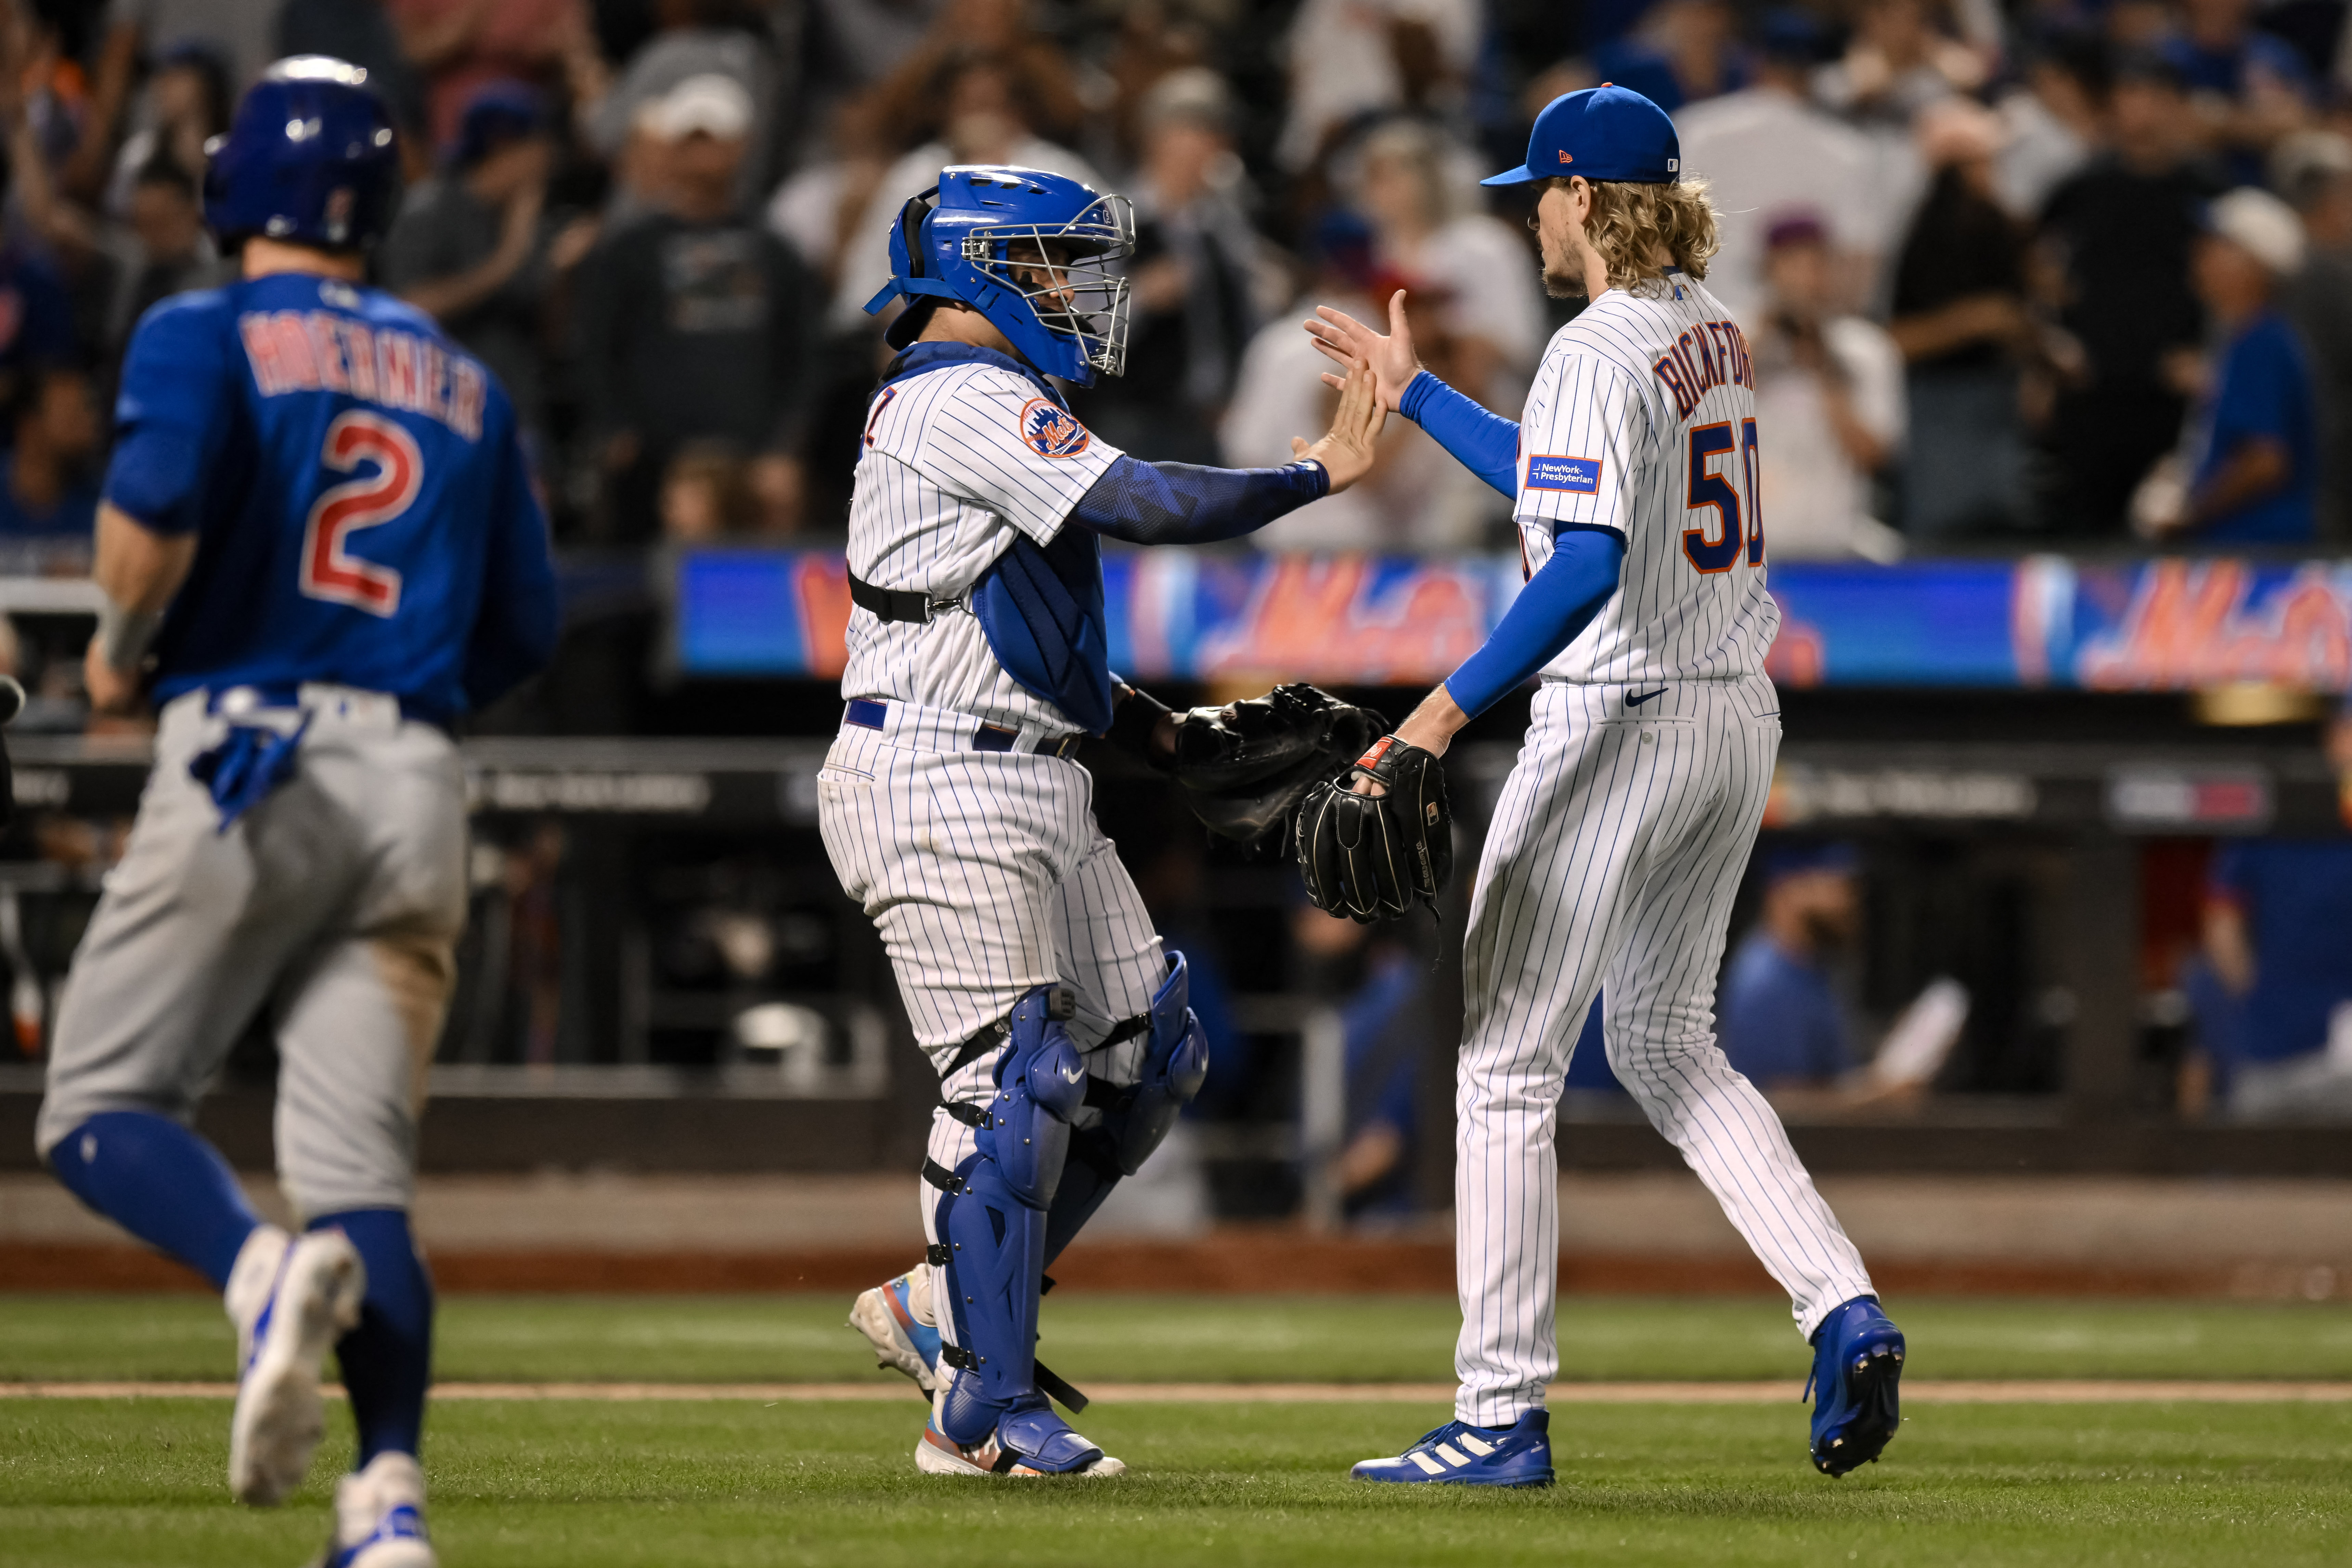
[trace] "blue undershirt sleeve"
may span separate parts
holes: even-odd
[[[1205,543],[1242,536],[1328,492],[1328,475],[1318,462],[1299,462],[1275,468],[1231,469],[1168,462],[1145,462],[1122,454],[1087,489],[1070,514],[1070,521],[1094,532],[1143,545]]]
[[[1400,410],[1479,478],[1509,499],[1517,500],[1520,427],[1517,422],[1499,417],[1425,370],[1418,373],[1400,400]]]
[[[1552,553],[1522,591],[1487,641],[1444,682],[1449,694],[1465,714],[1475,717],[1549,662],[1580,634],[1618,588],[1625,546],[1614,533],[1591,528],[1570,528],[1559,533]]]

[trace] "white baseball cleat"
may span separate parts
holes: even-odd
[[[927,1396],[936,1392],[940,1332],[931,1322],[931,1268],[919,1265],[915,1270],[860,1293],[853,1306],[847,1324],[864,1335],[872,1346],[880,1367],[897,1369],[913,1380]]]
[[[311,1568],[438,1568],[423,1521],[424,1483],[420,1467],[411,1455],[386,1452],[379,1455],[362,1470],[342,1478],[336,1488],[334,1532],[325,1552]]]
[[[257,1506],[275,1505],[302,1484],[325,1426],[319,1384],[325,1356],[339,1336],[357,1324],[365,1287],[364,1268],[355,1249],[340,1230],[315,1231],[296,1239],[272,1225],[256,1229],[239,1253],[224,1300],[238,1331],[240,1379],[232,1424],[229,1470],[230,1489],[240,1501]]]

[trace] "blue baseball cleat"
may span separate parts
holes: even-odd
[[[1836,1307],[1816,1331],[1813,1372],[1805,1393],[1814,1400],[1810,1453],[1816,1468],[1834,1479],[1878,1458],[1900,1425],[1898,1386],[1906,1349],[1904,1335],[1883,1312],[1875,1298],[1864,1295]]]
[[[1351,1467],[1351,1478],[1369,1481],[1411,1483],[1431,1482],[1505,1487],[1533,1487],[1552,1485],[1554,1477],[1548,1435],[1549,1416],[1545,1409],[1528,1410],[1511,1427],[1499,1433],[1455,1420],[1429,1432],[1399,1457],[1365,1460]]]
[[[918,1310],[928,1315],[931,1270],[919,1265],[918,1269],[860,1293],[854,1305],[847,1324],[863,1334],[873,1347],[880,1367],[897,1369],[914,1380],[927,1397],[936,1392],[941,1338],[939,1329],[922,1321]]]

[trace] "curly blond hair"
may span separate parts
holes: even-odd
[[[1609,286],[1637,294],[1659,292],[1664,285],[1648,258],[1663,249],[1687,276],[1703,280],[1721,241],[1707,180],[1685,174],[1677,184],[1592,183],[1593,205],[1585,228],[1587,241],[1606,263]]]

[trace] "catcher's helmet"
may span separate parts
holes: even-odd
[[[891,299],[904,296],[913,307],[930,298],[959,300],[978,310],[1042,371],[1084,385],[1124,371],[1129,282],[1110,268],[1133,247],[1133,210],[1124,196],[1102,194],[1070,177],[1026,167],[967,165],[944,168],[936,187],[907,200],[896,217],[891,238],[892,279],[864,308],[877,314]],[[886,336],[893,348],[907,347],[928,312],[912,308],[894,321]]]
[[[394,216],[400,188],[400,163],[393,120],[383,102],[366,86],[366,70],[329,56],[299,56],[276,61],[244,98],[228,132],[208,142],[205,193],[205,219],[225,248],[254,235],[333,251],[363,250],[380,237]]]

